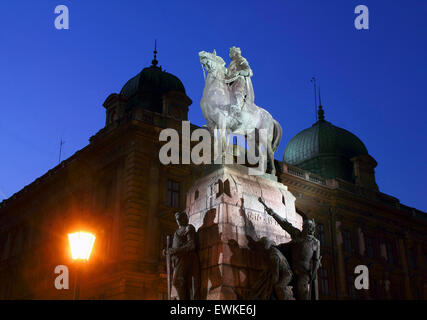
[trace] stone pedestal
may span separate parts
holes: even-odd
[[[253,285],[266,263],[262,251],[256,250],[261,238],[266,237],[276,244],[290,242],[290,237],[264,210],[263,206],[258,201],[258,197],[262,197],[271,208],[298,228],[302,228],[302,217],[295,212],[295,197],[288,191],[286,186],[278,182],[276,177],[266,174],[259,176],[248,175],[248,168],[241,165],[232,165],[217,165],[207,166],[205,175],[193,184],[187,194],[187,211],[190,223],[194,225],[198,233],[200,263],[201,261],[201,299],[243,299],[247,297]]]

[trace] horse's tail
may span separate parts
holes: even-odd
[[[272,145],[272,149],[274,153],[278,148],[282,137],[282,128],[279,122],[274,119],[273,118],[274,130]]]

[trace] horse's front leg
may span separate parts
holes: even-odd
[[[259,130],[259,142],[258,149],[260,162],[259,167],[260,165],[260,170],[265,173],[267,169],[270,164],[269,147],[269,141],[267,136],[265,130]]]
[[[219,131],[218,129],[219,135],[219,143],[221,146],[221,155],[223,160],[225,159],[226,147],[226,127],[225,118],[224,116],[220,116],[219,118],[218,125]]]
[[[276,172],[274,160],[274,153],[272,145],[273,144],[274,134],[274,125],[270,130],[266,130],[264,131],[265,135],[263,138],[265,139],[265,143],[264,146],[266,150],[267,164],[267,170],[271,169],[270,170],[270,173],[275,176]]]
[[[274,153],[272,149],[272,141],[269,141],[267,144],[267,157],[268,167],[272,168],[271,169],[271,175],[275,175],[276,173],[275,165],[274,160]]]
[[[224,163],[225,153],[225,131],[224,126],[221,121],[217,121],[219,122],[215,125],[214,136],[213,134],[214,142],[214,163],[217,164],[222,164]]]
[[[247,159],[250,165],[257,165],[257,171],[262,171],[265,166],[265,157],[263,157],[263,154],[261,148],[262,142],[259,138],[258,130],[255,128],[256,129],[248,130],[246,134],[247,152]]]
[[[225,126],[222,130],[222,138],[221,136],[222,148],[223,164],[232,164],[232,156],[230,156],[230,153],[228,149],[229,147],[229,132],[227,128]]]
[[[219,124],[215,124],[212,137],[214,142],[213,147],[214,145],[214,163],[217,164],[221,164],[222,162],[222,136],[222,129],[217,125]]]

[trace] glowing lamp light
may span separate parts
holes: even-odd
[[[96,238],[93,234],[86,232],[76,232],[68,234],[68,237],[70,245],[72,258],[74,260],[84,260],[88,261],[94,244]]]

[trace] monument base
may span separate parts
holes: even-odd
[[[295,198],[288,190],[286,186],[278,182],[276,177],[267,174],[256,176],[248,174],[248,167],[236,164],[232,165],[215,165],[207,166],[204,177],[197,180],[187,193],[187,212],[190,224],[194,225],[198,232],[199,254],[201,269],[201,299],[244,299],[250,297],[251,289],[258,279],[263,269],[267,266],[268,260],[265,253],[265,244],[267,239],[276,244],[290,242],[290,237],[277,223],[274,219],[267,214],[258,199],[260,197],[278,214],[286,219],[299,229],[302,229],[302,217],[295,212]]]

